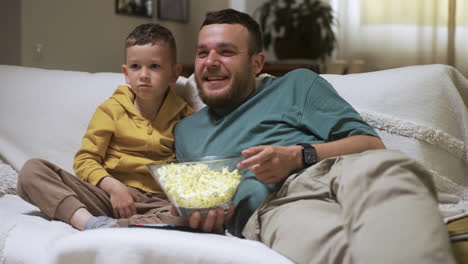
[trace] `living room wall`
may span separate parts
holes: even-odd
[[[0,42],[0,64],[18,65],[21,63],[20,52],[20,47],[19,43],[21,43],[20,34],[20,25],[19,21],[20,13],[20,2],[17,0],[1,0],[2,7],[0,9],[0,32],[2,39]]]
[[[119,72],[124,59],[124,41],[129,32],[136,26],[143,23],[156,22],[168,27],[174,33],[178,47],[178,58],[180,63],[193,63],[198,31],[206,12],[230,7],[228,0],[190,0],[189,23],[181,23],[153,18],[146,18],[115,14],[115,0],[87,0],[73,1],[51,0],[22,0],[21,7],[21,65],[26,66],[53,69],[72,70],[94,72]]]

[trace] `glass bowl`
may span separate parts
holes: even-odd
[[[247,169],[237,170],[236,164],[246,158],[242,156],[228,157],[210,156],[195,161],[165,164],[151,164],[147,165],[149,170],[164,192],[170,201],[176,208],[181,216],[190,217],[193,212],[198,211],[203,215],[206,215],[210,209],[223,208],[227,210],[238,187]]]

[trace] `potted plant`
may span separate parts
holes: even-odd
[[[265,48],[268,49],[272,43],[276,55],[279,60],[292,59],[305,59],[325,61],[329,57],[336,46],[336,39],[332,27],[335,21],[332,9],[330,5],[319,0],[269,0],[262,4],[256,11],[263,34]]]

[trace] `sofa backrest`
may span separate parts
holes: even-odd
[[[98,106],[112,95],[117,86],[126,84],[122,73],[92,73],[71,71],[51,70],[16,66],[0,65],[0,81],[2,86],[0,90],[0,118],[1,122],[0,131],[0,157],[18,170],[26,160],[34,157],[46,159],[73,173],[72,167],[74,155],[81,145],[81,139],[85,132],[91,117]],[[190,87],[187,78],[181,77],[173,88],[181,96],[198,108],[202,106],[194,89],[188,90],[184,88]]]
[[[369,124],[374,127],[381,137],[387,148],[401,150],[422,163],[433,171],[434,179],[440,191],[457,194],[468,200],[468,189],[462,187],[468,185],[468,80],[455,68],[445,65],[422,65],[365,73],[345,75],[321,75],[332,84],[342,97],[352,104]]]
[[[375,72],[346,75],[323,75],[347,101],[351,103],[377,131],[388,148],[401,150],[426,165],[438,175],[439,185],[450,186],[468,186],[468,112],[467,108],[468,96],[468,81],[454,68],[442,65],[427,65],[407,67]],[[13,66],[0,65],[0,79],[2,86],[0,90],[0,155],[15,168],[19,169],[28,158],[37,157],[49,160],[71,172],[74,154],[80,146],[82,137],[89,121],[97,106],[111,96],[117,85],[126,84],[123,75],[119,73],[92,73],[41,69]],[[173,89],[197,109],[204,106],[197,95],[193,76],[189,78],[180,77]]]

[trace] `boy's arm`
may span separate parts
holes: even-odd
[[[138,196],[133,192],[133,190],[121,182],[111,177],[105,177],[98,183],[98,187],[105,191],[105,192],[109,194],[111,202],[113,209],[114,216],[117,218],[127,218],[131,216],[136,214],[136,207],[135,202],[138,202],[139,200]]]
[[[108,110],[101,104],[94,114],[88,126],[87,132],[85,134],[82,141],[82,146],[75,156],[74,163],[74,169],[77,176],[81,179],[102,189],[109,194],[115,218],[127,218],[137,213],[135,203],[138,199],[134,192],[124,184],[110,176],[103,165],[110,142],[115,130],[114,121]]]
[[[89,123],[87,130],[82,140],[82,145],[76,154],[74,160],[74,169],[75,173],[80,179],[93,185],[97,185],[103,178],[110,175],[103,166],[103,163],[105,159],[109,144],[114,132],[114,122],[108,111],[104,110],[101,104],[97,109]]]

